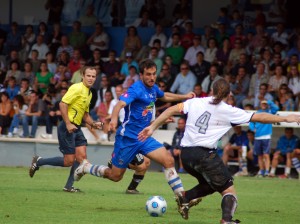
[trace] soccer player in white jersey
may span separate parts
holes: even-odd
[[[152,124],[139,133],[139,140],[144,140],[151,136],[154,130],[158,128],[167,118],[179,112],[187,114],[187,119],[185,132],[181,142],[182,149],[181,156],[184,168],[187,172],[196,178],[200,182],[195,187],[185,192],[185,200],[178,196],[176,201],[180,202],[180,205],[188,207],[188,201],[194,198],[204,197],[217,191],[222,195],[222,200],[221,204],[222,212],[222,218],[220,223],[238,223],[238,220],[233,220],[233,216],[237,206],[237,198],[235,189],[233,185],[233,179],[228,170],[218,155],[216,150],[218,141],[232,126],[252,121],[264,123],[291,122],[300,122],[300,115],[279,116],[265,113],[257,113],[247,112],[243,110],[229,105],[224,102],[229,95],[230,91],[230,86],[223,78],[216,81],[213,85],[213,96],[204,98],[197,98],[191,99],[173,106],[164,111]]]

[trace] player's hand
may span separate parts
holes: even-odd
[[[118,121],[113,119],[111,119],[111,120],[108,127],[108,131],[115,132],[118,124]]]
[[[74,125],[74,124],[70,123],[66,125],[68,132],[71,133],[75,132],[78,128]]]
[[[300,116],[295,114],[291,114],[291,115],[286,116],[286,122],[288,123],[297,122],[298,126],[300,123]]]
[[[140,141],[144,141],[153,134],[153,130],[154,131],[151,127],[152,126],[149,126],[145,128],[138,134],[138,140]]]
[[[103,122],[97,121],[99,122],[95,122],[92,124],[92,128],[96,129],[100,129],[103,128],[104,124]]]
[[[186,99],[191,99],[196,97],[196,94],[194,92],[190,92],[186,94],[185,93]]]

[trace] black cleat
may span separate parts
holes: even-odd
[[[32,160],[31,166],[29,170],[29,176],[32,178],[37,170],[39,170],[39,167],[37,165],[37,161],[42,158],[38,156],[34,156]]]
[[[64,192],[75,193],[79,193],[83,192],[79,189],[72,186],[73,187],[69,188],[64,187],[63,190]]]
[[[186,199],[181,195],[176,195],[175,199],[177,203],[178,208],[178,212],[181,214],[182,218],[187,220],[188,218],[189,210],[190,206],[189,208],[189,203],[186,203],[184,199]]]

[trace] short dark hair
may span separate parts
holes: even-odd
[[[157,69],[157,65],[150,59],[145,59],[141,61],[139,65],[139,70],[142,75],[144,73],[144,69],[146,69],[154,67]]]

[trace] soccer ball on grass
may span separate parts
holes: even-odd
[[[150,216],[156,217],[163,216],[164,213],[165,215],[167,208],[167,203],[165,199],[161,196],[152,196],[150,197],[149,197],[146,203],[146,210]]]

